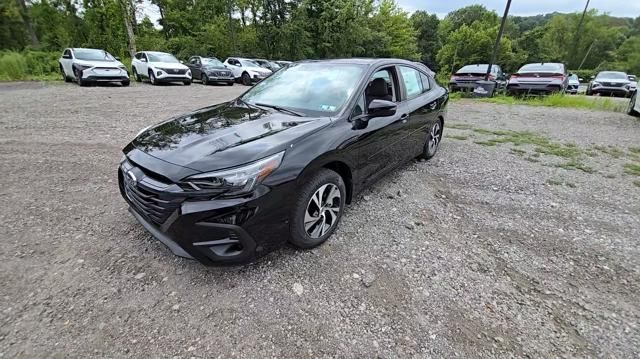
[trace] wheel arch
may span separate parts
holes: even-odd
[[[331,156],[323,156],[313,161],[303,169],[298,177],[298,181],[303,181],[310,176],[314,174],[321,169],[329,169],[339,174],[345,183],[346,195],[346,203],[351,203],[355,190],[352,166],[349,165],[348,162],[342,159]]]

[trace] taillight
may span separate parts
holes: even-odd
[[[517,74],[513,74],[509,77],[512,78],[516,78],[520,77],[520,75],[516,73]]]
[[[450,79],[451,81],[455,81],[457,78],[457,76],[453,75],[452,75]]]

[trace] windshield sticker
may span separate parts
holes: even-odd
[[[329,105],[323,105],[325,104],[321,105],[321,110],[324,111],[335,111],[336,107],[337,106]]]

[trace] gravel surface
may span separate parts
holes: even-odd
[[[4,173],[0,189],[0,283],[0,357],[169,357],[188,358],[345,357],[640,357],[640,200],[640,178],[624,172],[624,164],[640,161],[632,146],[639,147],[640,122],[623,114],[537,107],[495,105],[462,100],[452,103],[440,153],[430,162],[411,162],[358,197],[347,211],[335,235],[324,245],[308,252],[284,248],[254,264],[237,268],[206,268],[193,261],[178,258],[144,231],[128,212],[117,188],[116,170],[123,146],[143,127],[166,118],[239,95],[246,87],[159,86],[133,84],[128,88],[25,84],[0,86],[0,170]],[[535,145],[504,143],[485,145],[475,143],[499,137],[477,129],[531,131],[580,150],[580,168],[561,168],[566,158],[536,152]]]

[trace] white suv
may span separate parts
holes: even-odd
[[[132,60],[132,66],[133,76],[139,83],[143,78],[148,78],[153,86],[161,82],[181,82],[186,85],[190,85],[192,81],[192,75],[190,69],[179,61],[174,55],[168,53],[147,51],[137,52]]]
[[[244,58],[237,58],[227,58],[224,63],[225,66],[232,71],[236,81],[240,80],[244,85],[249,86],[254,82],[258,82],[271,75],[272,71],[261,66],[253,60]]]
[[[126,66],[121,63],[118,58],[113,56],[104,50],[99,49],[77,48],[66,48],[59,60],[60,70],[64,80],[68,82],[75,80],[81,87],[91,83],[102,82],[119,82],[124,86],[129,86],[130,80]]]

